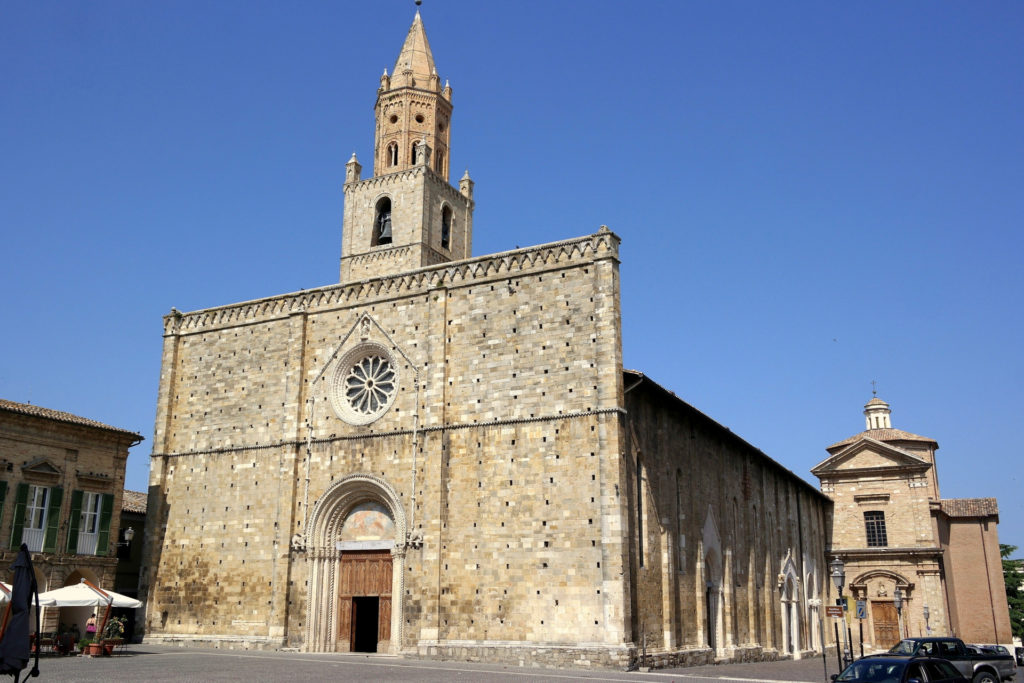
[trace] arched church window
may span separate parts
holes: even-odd
[[[386,153],[387,163],[389,167],[397,166],[399,157],[398,152],[398,146],[397,142],[391,142],[387,147]]]
[[[383,197],[377,202],[373,227],[372,246],[392,244],[392,222],[391,217],[392,211],[391,200],[387,197]]]
[[[441,223],[441,247],[445,249],[450,249],[450,238],[452,222],[452,211],[450,206],[446,205],[442,208]]]

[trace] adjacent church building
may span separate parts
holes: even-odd
[[[467,173],[451,185],[452,89],[439,75],[418,13],[391,72],[381,77],[376,97],[373,172],[365,177],[355,156],[346,164],[339,282],[321,288],[165,317],[142,574],[148,640],[239,647],[293,647],[308,651],[366,651],[571,665],[627,665],[643,650],[663,664],[805,656],[822,648],[822,601],[828,601],[827,556],[833,506],[828,497],[642,373],[622,368],[618,235],[605,228],[561,241],[484,256],[472,255],[474,184]]]
[[[867,650],[889,648],[901,638],[931,635],[954,635],[970,643],[1011,643],[1010,626],[997,531],[998,511],[995,498],[947,499],[940,498],[936,454],[939,446],[934,439],[892,428],[890,405],[876,396],[865,405],[866,430],[826,448],[831,456],[811,470],[821,480],[821,488],[835,503],[831,556],[842,558],[851,596],[865,602],[865,646]],[[899,588],[902,614],[898,613],[893,599]]]

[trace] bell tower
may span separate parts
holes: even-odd
[[[346,165],[345,202],[340,277],[342,282],[404,272],[440,263],[468,258],[471,254],[473,183],[466,171],[457,189],[449,183],[449,149],[453,91],[446,81],[442,88],[421,16],[417,11],[390,76],[385,69],[377,93],[373,177],[361,179],[361,166],[354,154]]]

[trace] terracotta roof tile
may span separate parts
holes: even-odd
[[[868,437],[881,442],[898,441],[912,441],[937,444],[935,440],[930,438],[918,435],[901,430],[891,428],[869,429],[841,441],[831,445],[825,449],[830,451],[834,449],[843,447],[861,439],[861,438]]]
[[[136,513],[145,514],[147,510],[147,493],[128,490],[124,490],[122,505],[122,511]]]
[[[136,433],[65,412],[30,404],[24,404],[0,398],[0,411],[5,411],[67,423],[97,428],[116,432],[134,437],[141,441],[143,437]]]
[[[939,501],[941,511],[949,517],[979,517],[998,516],[997,498],[969,498],[967,499],[944,499]]]

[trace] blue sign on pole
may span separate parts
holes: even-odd
[[[861,619],[866,619],[866,600],[856,600],[856,618]]]

